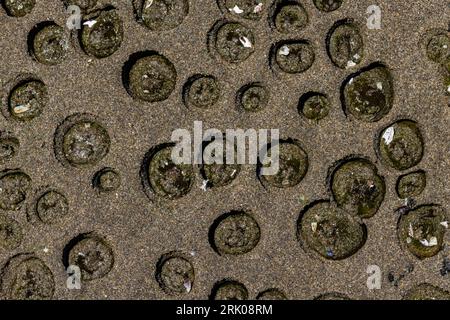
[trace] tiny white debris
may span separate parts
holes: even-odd
[[[233,8],[229,8],[229,11],[233,12],[237,14],[240,14],[244,12],[242,9],[240,9],[236,4]]]
[[[317,222],[312,222],[311,224],[311,228],[313,232],[316,232],[317,228]]]
[[[282,55],[286,56],[289,55],[290,51],[289,47],[286,45],[285,45],[281,47],[279,51],[279,54]]]
[[[149,0],[146,2],[145,9],[147,9],[153,4],[153,0]]]
[[[347,64],[346,68],[350,68],[356,66],[356,63],[353,61],[351,60],[347,62]]]
[[[353,79],[355,78],[351,78],[349,81],[350,86],[353,82],[355,80]]]
[[[447,88],[447,92],[449,92],[450,94],[450,84]]]
[[[383,88],[383,86],[381,82],[377,82],[376,85],[378,90],[382,90]]]
[[[443,48],[446,49],[448,48],[448,45],[443,45]]]
[[[91,63],[93,60],[94,59],[88,59],[88,63]]]
[[[360,56],[359,54],[355,54],[353,57],[354,59],[358,61],[361,57]]]
[[[191,256],[195,256],[196,255],[196,251],[194,250],[193,249],[190,253]]]
[[[383,134],[382,138],[388,146],[392,141],[393,140],[395,131],[394,132],[394,127],[390,126],[392,127],[387,128]]]
[[[83,25],[87,25],[90,29],[91,28],[98,22],[95,20],[91,20],[84,22]]]
[[[431,237],[429,241],[426,239],[424,239],[420,240],[420,243],[425,246],[428,247],[436,246],[438,244],[437,239],[436,237]]]
[[[191,284],[190,280],[186,280],[184,283],[184,287],[185,287],[187,292],[189,293],[190,292],[192,288],[192,284]]]
[[[150,93],[150,91],[146,89],[145,89],[142,91],[146,94]]]
[[[89,123],[85,123],[84,126],[86,128],[90,128],[91,124]]]
[[[48,253],[49,251],[50,250],[46,247],[44,247],[43,251],[45,252],[43,253]]]
[[[254,13],[258,13],[262,11],[263,3],[257,3],[259,4],[255,6],[253,11]]]
[[[444,221],[439,224],[443,226],[446,228],[448,228],[448,221]]]
[[[238,170],[234,169],[231,174],[232,178],[236,173],[237,171]]]
[[[14,107],[14,113],[19,114],[26,112],[31,108],[27,105],[18,105]]]
[[[202,186],[200,187],[203,191],[207,191],[208,180],[207,179],[202,181]]]
[[[239,40],[244,47],[246,48],[250,48],[252,47],[252,43],[251,42],[247,37],[243,36],[239,38]]]
[[[412,242],[412,240],[409,236],[408,238],[407,236],[406,241],[408,244]]]
[[[412,224],[409,224],[408,233],[408,234],[410,237],[414,237],[414,233],[413,229]]]

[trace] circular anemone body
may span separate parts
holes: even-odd
[[[97,188],[101,192],[111,192],[116,190],[120,187],[121,183],[121,177],[119,172],[112,168],[104,168],[94,174],[93,184],[94,188]]]
[[[195,278],[194,268],[190,260],[181,253],[179,252],[169,252],[171,253],[164,254],[157,263],[156,272],[156,278],[162,290],[170,295],[182,294],[189,293],[192,289]]]
[[[175,68],[171,61],[164,56],[154,52],[150,52],[135,60],[132,58],[130,62],[131,67],[125,76],[127,77],[126,86],[129,93],[134,99],[152,103],[163,101],[169,98],[169,97],[175,88],[177,77],[177,73]]]
[[[357,218],[349,214],[344,210],[340,209],[329,202],[317,202],[304,211],[299,221],[298,228],[298,234],[300,242],[304,247],[312,250],[324,258],[332,260],[341,260],[349,257],[357,252],[365,243],[367,234],[365,226],[359,222]]]
[[[254,249],[259,242],[261,234],[260,228],[256,220],[250,215],[244,212],[239,211],[226,214],[218,218],[210,228],[212,245],[216,252],[222,255],[239,255],[247,253]]]
[[[428,283],[421,283],[414,286],[404,295],[403,300],[450,300],[450,293],[447,291],[435,286]]]
[[[351,68],[359,64],[362,60],[364,52],[364,42],[359,27],[352,22],[346,20],[337,22],[330,30],[327,37],[327,52],[333,64],[342,69],[346,69]]]
[[[15,17],[23,17],[30,13],[33,9],[35,7],[36,1],[37,0],[4,0],[4,3],[3,3],[8,15]]]
[[[211,300],[248,300],[248,291],[244,284],[234,280],[222,280],[214,286],[211,296]]]
[[[344,83],[342,90],[342,100],[344,111],[360,121],[369,122],[374,122],[378,121],[388,114],[392,108],[394,93],[394,89],[392,77],[390,72],[385,66],[374,64],[350,76]]]
[[[397,193],[400,198],[404,199],[413,197],[418,196],[422,193],[426,186],[426,174],[423,170],[419,170],[400,176],[397,181],[396,188]]]
[[[123,23],[121,18],[115,9],[107,9],[93,14],[85,18],[87,18],[83,23],[81,34],[81,42],[83,49],[86,53],[99,59],[109,57],[119,49],[123,40]]]
[[[285,294],[279,289],[275,288],[271,288],[263,291],[258,294],[256,299],[259,300],[287,300],[287,298]]]
[[[65,263],[68,266],[76,266],[80,268],[82,281],[91,281],[105,277],[112,269],[114,265],[114,254],[110,245],[106,242],[104,238],[94,233],[89,233],[87,234],[83,234],[75,238],[66,246],[65,251],[67,255],[65,258]]]
[[[39,62],[46,65],[56,65],[61,63],[66,60],[69,46],[69,40],[68,35],[65,31],[64,28],[52,22],[46,22],[37,25],[31,32],[29,37],[31,37],[31,46],[30,50],[34,58]]]
[[[336,10],[340,8],[344,1],[345,0],[313,0],[315,7],[321,11],[326,12],[331,12]]]
[[[59,222],[62,219],[68,214],[69,210],[69,204],[67,199],[65,195],[58,191],[54,190],[47,190],[37,200],[35,209],[38,217],[43,223],[51,224]]]
[[[257,112],[263,109],[268,105],[270,93],[267,87],[261,83],[255,82],[246,85],[239,89],[237,94],[236,99],[237,108],[246,112]]]
[[[4,298],[14,300],[47,300],[52,299],[55,289],[55,283],[53,274],[46,264],[40,259],[30,254],[20,254],[11,258],[2,269],[1,282],[2,293],[4,294]]]
[[[15,220],[4,215],[0,215],[0,251],[6,250],[11,251],[17,248],[21,244],[23,237],[23,233],[22,228],[19,223]]]
[[[263,185],[271,186],[279,188],[284,188],[293,187],[299,184],[303,179],[308,171],[309,163],[307,154],[299,144],[295,141],[286,140],[281,142],[277,145],[269,146],[268,151],[268,155],[270,155],[260,169],[265,168],[276,167],[274,160],[275,160],[278,153],[278,170],[276,173],[269,175],[263,175],[260,171],[260,179]]]
[[[290,41],[283,41],[276,44],[273,48],[270,56],[271,62],[271,66],[277,71],[289,74],[295,74],[302,73],[311,68],[315,60],[315,51],[311,43],[305,40],[294,40]]]
[[[218,101],[221,95],[221,92],[218,80],[214,76],[208,75],[194,75],[188,79],[183,89],[183,100],[187,107],[205,108],[203,109],[209,108],[215,105]]]
[[[144,165],[146,168],[146,173],[144,178],[148,180],[148,185],[153,196],[168,199],[176,199],[186,195],[192,188],[195,178],[192,164],[175,164],[172,158],[173,145],[160,145],[151,150],[149,158]]]
[[[377,143],[377,153],[383,164],[394,169],[401,171],[406,170],[419,164],[422,159],[424,151],[424,141],[420,130],[416,122],[409,120],[400,120],[390,125],[381,131]]]
[[[65,119],[63,123],[56,130],[54,142],[54,149],[56,157],[63,163],[75,167],[90,167],[99,163],[109,152],[111,142],[108,132],[102,124],[93,116],[89,114],[75,114]]]
[[[338,166],[333,172],[331,178],[331,189],[334,199],[338,206],[342,208],[351,214],[359,216],[361,218],[369,218],[376,214],[384,199],[386,188],[384,180],[378,173],[374,164],[367,160],[358,158],[345,161]]]
[[[42,81],[35,79],[27,79],[16,84],[10,92],[8,102],[8,112],[11,117],[17,120],[24,121],[32,120],[41,114],[47,105],[48,97],[47,86]]]
[[[16,210],[20,208],[23,203],[26,199],[28,193],[31,188],[31,178],[25,173],[19,170],[7,170],[0,173],[0,208],[4,210]]]
[[[411,210],[401,216],[398,225],[398,236],[402,246],[408,250],[412,254],[420,259],[423,259],[435,256],[442,248],[444,244],[444,237],[447,230],[448,222],[448,216],[442,207],[435,205],[424,205]]]
[[[307,25],[309,21],[308,15],[304,7],[298,2],[285,2],[279,1],[275,5],[274,11],[271,18],[273,25],[278,32],[285,34],[294,34],[298,33],[304,29]]]
[[[133,0],[133,2],[138,19],[142,24],[152,31],[165,31],[173,29],[182,24],[189,12],[189,0]]]
[[[309,120],[318,121],[323,119],[329,114],[330,108],[330,103],[329,99],[325,94],[314,92],[310,92],[305,94],[300,98],[299,107],[299,113]]]
[[[228,22],[218,21],[209,33],[209,48],[211,52],[216,52],[223,61],[230,63],[239,63],[245,61],[254,53],[256,41],[253,31],[248,27],[241,23],[237,22]]]

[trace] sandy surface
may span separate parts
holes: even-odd
[[[97,60],[72,47],[66,62],[51,68],[32,60],[27,51],[27,34],[39,21],[52,20],[63,26],[67,17],[59,0],[39,0],[32,13],[23,18],[10,18],[0,9],[0,80],[3,84],[22,72],[36,73],[48,86],[50,97],[48,107],[40,117],[28,123],[19,123],[0,118],[0,128],[14,133],[21,143],[20,152],[3,168],[21,168],[31,176],[34,188],[49,185],[62,190],[70,201],[70,216],[58,225],[29,224],[24,209],[5,213],[19,221],[24,229],[25,237],[20,247],[11,252],[0,251],[1,264],[18,252],[34,252],[52,269],[56,284],[55,299],[169,299],[173,298],[206,299],[216,281],[229,277],[246,284],[251,298],[269,287],[279,287],[291,299],[309,299],[326,292],[336,291],[357,299],[398,299],[415,284],[425,281],[450,290],[449,276],[439,275],[445,250],[436,256],[422,261],[401,250],[396,233],[397,216],[393,211],[404,203],[395,195],[395,183],[399,173],[380,164],[375,155],[373,140],[376,132],[397,119],[406,118],[418,121],[425,139],[425,156],[417,167],[427,172],[427,188],[416,200],[418,204],[439,203],[450,213],[450,190],[449,127],[450,111],[437,66],[426,59],[419,47],[420,38],[427,29],[448,27],[449,11],[445,0],[378,1],[383,13],[382,30],[370,30],[365,27],[366,10],[373,0],[346,1],[340,9],[331,13],[320,13],[310,0],[302,1],[310,17],[310,23],[297,37],[311,40],[316,50],[316,60],[311,69],[300,75],[278,76],[268,68],[268,52],[273,43],[286,37],[271,31],[265,18],[257,22],[244,22],[254,30],[256,37],[255,53],[242,64],[230,65],[211,57],[206,48],[206,33],[222,14],[213,0],[190,1],[190,13],[180,27],[171,31],[152,33],[135,21],[129,1],[110,1],[117,7],[124,22],[125,38],[119,50],[107,59]],[[142,189],[139,170],[144,155],[152,146],[169,141],[173,129],[180,128],[192,129],[194,120],[204,121],[204,127],[225,128],[279,128],[282,136],[299,139],[309,155],[310,167],[305,179],[296,187],[280,190],[264,190],[255,176],[254,167],[247,166],[230,186],[203,192],[199,176],[192,191],[183,198],[160,205],[151,204]],[[325,261],[303,251],[296,239],[296,223],[300,210],[311,201],[329,198],[326,183],[327,170],[336,161],[350,154],[361,154],[372,160],[386,180],[387,194],[378,214],[367,221],[368,239],[364,247],[351,257],[342,261]],[[339,86],[351,72],[334,67],[325,52],[325,35],[334,22],[347,17],[353,18],[361,25],[366,47],[362,67],[378,60],[384,62],[392,71],[395,88],[394,107],[388,115],[375,124],[346,119],[339,100]],[[109,154],[96,166],[90,169],[65,168],[56,160],[53,150],[53,135],[58,124],[75,112],[90,112],[100,117],[110,133],[112,142]],[[166,101],[152,104],[137,102],[128,95],[121,82],[122,67],[131,54],[143,50],[155,50],[167,56],[174,64],[178,73],[176,89]],[[115,256],[115,267],[105,278],[86,283],[79,291],[66,289],[66,275],[62,261],[62,250],[69,240],[81,233],[95,231],[105,236],[112,245]],[[221,213],[240,208],[249,210],[259,222],[262,232],[260,243],[249,253],[234,257],[220,257],[210,247],[207,236],[209,226]],[[192,252],[196,278],[192,291],[184,296],[168,296],[159,287],[154,277],[156,262],[162,254],[173,250]],[[195,73],[208,73],[217,77],[222,85],[222,98],[213,109],[202,111],[186,109],[181,100],[181,89],[186,80]],[[261,113],[245,115],[235,110],[234,93],[243,85],[254,80],[269,84],[271,91],[269,106]],[[332,103],[331,114],[316,126],[298,116],[297,103],[300,95],[311,90],[328,93]],[[116,193],[101,195],[96,194],[90,184],[93,173],[105,166],[115,167],[122,174],[122,185]],[[383,272],[382,290],[369,291],[366,286],[366,267],[377,264]],[[400,273],[413,263],[415,269],[395,287],[387,281],[388,272]]]

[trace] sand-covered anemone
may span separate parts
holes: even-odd
[[[84,17],[81,33],[81,44],[83,49],[86,53],[99,59],[109,57],[119,49],[122,43],[124,34],[122,19],[116,9],[112,7],[107,8]]]
[[[31,188],[31,183],[32,181],[29,175],[19,169],[12,170],[7,170],[0,172],[0,209],[7,210],[16,210],[20,208],[27,198],[27,196]]]
[[[49,22],[42,22],[35,26],[31,31],[29,35],[29,49],[33,57],[39,62],[46,65],[56,65],[61,63],[66,60],[68,54],[69,44],[69,36],[63,27],[51,21]]]
[[[14,158],[19,151],[20,145],[20,143],[18,139],[12,134],[8,132],[0,132],[0,164],[3,164],[10,160]]]
[[[390,70],[382,64],[378,63],[374,63],[349,76],[344,82],[341,89],[341,100],[345,113],[361,121],[368,122],[374,122],[378,121],[388,114],[392,108],[394,96],[394,84]]]
[[[326,259],[335,260],[339,260],[347,258],[356,253],[365,243],[367,236],[367,231],[365,225],[361,223],[359,218],[352,215],[334,205],[333,203],[325,201],[318,201],[308,206],[300,215],[298,223],[298,239],[304,248],[315,252]]]
[[[66,246],[64,250],[63,261],[66,267],[74,265],[80,268],[82,281],[90,281],[103,278],[113,269],[115,257],[111,246],[104,237],[94,232],[81,234],[71,240]]]
[[[270,54],[270,64],[273,69],[278,72],[283,72],[289,74],[295,74],[302,73],[311,68],[315,60],[315,50],[312,44],[307,40],[284,40],[275,44],[272,48]]]
[[[216,54],[224,61],[230,63],[240,63],[248,59],[255,51],[256,39],[252,29],[242,23],[234,21],[217,21],[208,34],[208,46],[211,53]]]
[[[273,27],[279,32],[285,34],[294,34],[298,33],[306,27],[309,22],[308,14],[306,10],[300,2],[296,1],[291,1],[277,0],[272,6],[270,17],[270,22]]]
[[[52,299],[55,289],[55,283],[53,273],[45,263],[39,258],[33,255],[34,254],[19,254],[11,258],[4,266],[1,273],[1,291],[4,299],[13,300],[47,300]]]
[[[425,52],[426,57],[431,61],[435,63],[442,64],[444,63],[446,59],[450,54],[450,38],[447,30],[437,28],[435,29],[428,30],[422,38],[421,45]]]
[[[424,140],[420,129],[417,123],[411,120],[398,120],[391,124],[381,131],[376,141],[376,148],[378,156],[383,164],[397,170],[401,171],[406,170],[419,164],[423,157],[424,151]]]
[[[245,285],[238,281],[231,279],[225,279],[216,283],[213,288],[210,296],[211,300],[248,300],[249,296],[248,290]]]
[[[369,218],[376,214],[384,198],[386,191],[385,183],[383,177],[379,175],[376,167],[373,163],[366,159],[360,158],[343,159],[333,171],[331,175],[330,187],[334,199],[338,206],[342,208],[351,214],[359,216],[361,218]]]
[[[329,114],[330,108],[330,101],[327,95],[319,92],[310,92],[303,94],[300,98],[298,108],[299,113],[309,120],[318,121],[323,119]]]
[[[409,289],[403,297],[403,300],[450,300],[450,292],[447,291],[441,288],[428,283],[421,283],[416,285]]]
[[[261,172],[261,168],[267,168],[275,164],[270,161],[265,163],[261,163],[258,172],[260,180],[264,186],[270,186],[278,188],[287,188],[296,186],[302,181],[308,171],[309,165],[308,155],[298,141],[291,139],[284,140],[281,140],[277,146],[279,150],[277,150],[275,145],[268,145],[267,154],[274,158],[276,152],[278,151],[278,162],[279,168],[277,172],[273,174],[263,175]]]
[[[125,65],[123,71],[123,75],[124,85],[131,97],[141,101],[153,103],[163,101],[169,98],[175,88],[177,77],[177,73],[174,65],[168,58],[163,55],[153,51],[141,52],[133,54]]]
[[[15,220],[5,215],[0,215],[0,251],[5,251],[3,250],[11,251],[17,248],[22,242],[23,236],[24,236],[21,225]]]
[[[189,258],[181,252],[177,251],[173,251],[162,255],[157,263],[155,277],[159,285],[164,292],[170,295],[183,294],[189,293],[193,287],[195,279],[195,274],[193,265]]]
[[[22,121],[32,120],[42,114],[48,103],[48,93],[47,86],[40,80],[36,78],[30,77],[28,78],[24,78],[17,82],[10,92],[8,99],[8,114],[14,119]]]
[[[93,187],[97,189],[100,192],[109,192],[116,191],[120,187],[121,183],[121,176],[118,171],[114,169],[109,167],[105,167],[95,173],[93,179]]]
[[[339,21],[334,24],[328,33],[326,41],[328,55],[333,63],[333,64],[342,69],[346,69],[354,67],[361,62],[364,54],[364,42],[358,25],[349,19]]]
[[[281,290],[277,288],[269,288],[259,293],[256,298],[258,300],[288,300],[288,299],[285,293]]]
[[[400,198],[404,199],[417,196],[422,193],[426,186],[426,175],[425,171],[421,170],[416,170],[418,171],[411,172],[403,175],[398,178],[396,185],[396,190],[397,194]]]
[[[164,31],[173,29],[181,25],[184,20],[189,13],[189,0],[133,0],[133,4],[138,21],[140,22],[151,31]]]
[[[211,75],[196,74],[190,77],[185,84],[183,88],[183,100],[186,106],[188,107],[205,108],[209,108],[215,105],[218,101],[221,95],[220,83],[216,77]]]
[[[5,0],[3,3],[8,15],[15,17],[23,17],[30,13],[34,8],[36,4],[36,0]]]
[[[167,143],[158,145],[150,149],[145,156],[141,169],[141,180],[145,191],[150,200],[165,199],[171,200],[180,198],[188,194],[194,184],[195,178],[193,164],[175,163],[172,157],[172,151],[174,147],[174,143]]]
[[[54,149],[55,155],[60,162],[65,165],[69,165],[75,167],[88,167],[93,166],[100,162],[109,152],[111,142],[109,134],[104,125],[93,115],[85,113],[77,113],[68,117],[57,127],[54,138]]]
[[[326,12],[331,12],[336,10],[340,8],[344,1],[345,0],[313,0],[315,7],[321,11]]]
[[[247,253],[254,249],[259,242],[261,234],[260,228],[257,222],[253,216],[243,211],[232,211],[221,216],[216,220],[210,228],[210,239],[211,245],[216,252],[222,255],[238,255]]]
[[[262,83],[258,82],[253,82],[245,85],[238,90],[236,97],[236,101],[237,109],[241,111],[250,112],[255,112],[259,111],[263,109],[268,105],[270,94],[268,87]]]
[[[443,248],[445,235],[448,228],[448,216],[446,212],[441,206],[435,205],[423,205],[409,211],[401,216],[398,223],[398,236],[402,246],[415,256],[421,259],[432,257],[434,256]]]

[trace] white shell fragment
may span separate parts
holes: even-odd
[[[317,222],[312,222],[311,224],[311,228],[313,232],[316,232],[317,228]]]
[[[431,237],[429,241],[426,239],[424,239],[420,240],[420,243],[425,246],[428,247],[436,246],[438,244],[437,239],[436,237]]]
[[[448,228],[448,221],[444,221],[439,224],[443,226],[446,228]]]
[[[244,47],[247,48],[251,48],[252,46],[252,44],[248,38],[244,36],[243,36],[239,38],[239,40]]]
[[[91,28],[98,22],[95,20],[89,20],[87,22],[86,20],[83,24],[83,25],[87,25],[90,29]]]
[[[14,107],[14,113],[19,114],[29,111],[30,107],[27,105],[18,105]]]
[[[383,90],[383,87],[381,82],[377,82],[376,85],[378,90]]]
[[[187,293],[189,293],[191,291],[192,287],[192,285],[190,281],[188,280],[187,279],[184,283],[184,287],[185,287]]]
[[[285,45],[281,47],[279,51],[279,54],[282,55],[286,56],[289,55],[290,51],[288,46],[286,45]]]
[[[382,137],[386,144],[389,145],[392,141],[393,140],[395,131],[394,132],[394,127],[388,127],[384,132]]]
[[[255,6],[253,11],[254,13],[258,13],[262,11],[263,3],[257,3],[259,4]]]
[[[236,4],[233,8],[229,8],[229,11],[232,12],[237,13],[235,14],[240,14],[244,12],[242,9],[240,9]]]

